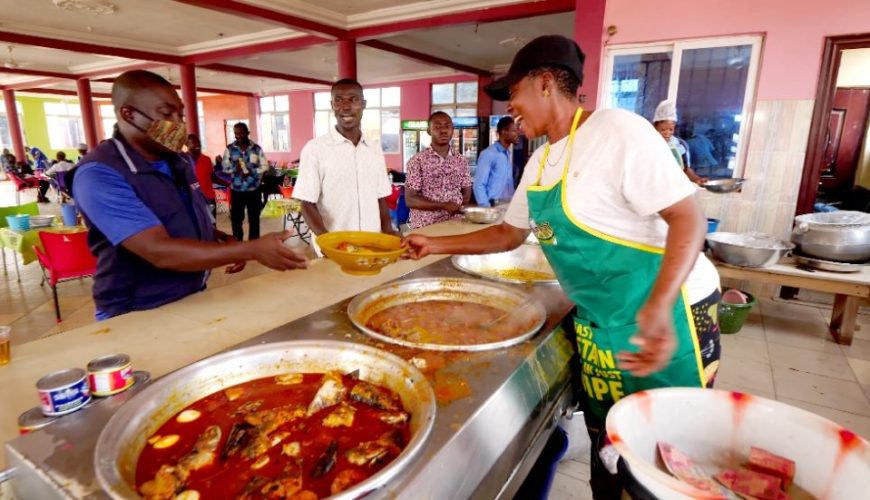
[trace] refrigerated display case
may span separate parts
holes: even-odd
[[[431,137],[427,131],[428,127],[428,120],[405,120],[401,122],[402,126],[403,156],[403,161],[402,168],[404,172],[408,161],[416,154],[430,145],[431,141]]]
[[[456,152],[465,156],[469,164],[472,168],[476,166],[478,153],[480,144],[480,119],[477,117],[453,117],[454,129],[454,134],[452,146]]]

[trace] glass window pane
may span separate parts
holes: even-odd
[[[614,57],[613,66],[613,74],[610,84],[610,106],[629,110],[641,115],[648,119],[652,119],[656,106],[663,100],[667,99],[671,67],[672,52],[629,55],[618,55]]]
[[[115,115],[114,106],[110,104],[104,104],[100,106],[100,111],[101,117],[106,118],[110,118],[114,119]],[[199,114],[202,114],[201,109]]]
[[[383,107],[399,107],[401,103],[401,96],[399,87],[388,87],[382,89],[382,103],[381,103]]]
[[[456,115],[456,108],[450,107],[433,107],[431,111],[432,113],[439,112],[444,112],[450,116],[453,117],[457,116]]]
[[[381,113],[381,142],[382,148],[385,153],[399,153],[400,124],[399,113],[397,110],[383,110]]]
[[[272,114],[260,114],[260,126],[261,128],[260,133],[261,147],[266,151],[275,151],[273,143],[273,135],[274,137],[272,118]]]
[[[315,109],[320,110],[331,110],[331,96],[330,92],[316,92],[314,95]]]
[[[751,45],[721,47],[683,50],[677,97],[678,126],[677,134],[689,143],[690,165],[699,175],[709,177],[731,177],[735,170],[742,122],[742,115],[752,50]]]
[[[283,113],[274,115],[274,130],[276,135],[275,140],[276,151],[289,151],[289,114]]]
[[[366,109],[363,113],[361,124],[362,130],[366,137],[371,139],[380,140],[380,111],[373,109]]]
[[[432,84],[432,104],[450,104],[454,102],[454,86],[453,82],[448,84]]]
[[[110,139],[113,133],[113,128],[116,122],[115,117],[111,118],[102,118],[103,135],[103,139]]]
[[[456,115],[454,116],[460,117],[477,116],[477,109],[475,108],[456,108]]]
[[[328,133],[330,129],[330,122],[329,118],[331,111],[315,111],[315,136],[318,137],[324,135]]]
[[[477,82],[463,82],[457,83],[456,94],[456,103],[477,103],[478,91],[478,86]]]
[[[381,106],[380,93],[380,89],[364,89],[363,93],[367,108],[377,108]]]
[[[66,106],[68,115],[73,116],[81,116],[81,107],[77,104],[67,104]]]
[[[65,114],[65,105],[61,103],[48,102],[44,103],[45,114],[58,115]]]
[[[289,111],[289,96],[284,95],[282,96],[275,96],[274,101],[275,99],[275,111]]]
[[[271,97],[260,97],[260,110],[263,112],[269,112],[274,111],[274,99]]]

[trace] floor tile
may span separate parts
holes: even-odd
[[[870,361],[853,358],[847,358],[848,362],[858,382],[863,385],[870,386]]]
[[[722,337],[735,338],[745,338],[762,341],[766,340],[766,339],[762,317],[758,316],[754,321],[751,317],[746,320],[740,330],[734,334],[722,334]]]
[[[550,500],[591,500],[593,497],[588,481],[583,481],[558,471],[554,478],[549,497]]]
[[[767,397],[772,397],[775,393],[774,384],[770,365],[765,363],[737,358],[723,358],[716,378],[715,387],[725,389],[756,394]]]
[[[826,325],[818,321],[787,320],[775,317],[769,318],[765,316],[764,325],[766,338],[769,343],[775,343],[812,350],[834,353],[839,352],[839,345],[833,341]]]
[[[852,344],[848,346],[840,345],[840,349],[847,357],[861,359],[861,360],[870,361],[870,340],[854,338]]]
[[[780,400],[781,402],[804,409],[828,419],[860,435],[866,439],[870,440],[870,416],[859,415],[823,406],[817,405],[794,399],[785,398]]]
[[[722,347],[722,359],[738,359],[768,363],[770,362],[767,343],[761,340],[750,337],[743,336],[743,330],[737,334],[725,334],[721,335],[720,340]]]
[[[770,344],[769,353],[773,367],[788,368],[797,371],[810,373],[851,381],[856,381],[853,372],[842,353],[831,353],[819,351],[815,351],[779,344]]]
[[[590,463],[573,460],[565,460],[560,462],[558,468],[558,472],[582,481],[589,481],[590,477]]]
[[[818,405],[862,415],[870,416],[870,404],[860,385],[856,382],[851,382],[793,370],[792,369],[775,367],[773,371],[777,397],[782,398],[794,399]]]

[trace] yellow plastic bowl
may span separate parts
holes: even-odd
[[[317,237],[316,241],[322,252],[330,259],[337,263],[345,273],[355,275],[374,275],[379,274],[382,268],[397,261],[403,253],[401,246],[401,239],[396,236],[372,232],[339,231],[341,232],[328,232]],[[337,247],[343,243],[364,248],[354,251],[341,250]]]

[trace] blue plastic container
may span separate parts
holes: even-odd
[[[708,229],[708,233],[716,232],[721,221],[719,219],[711,218],[707,218]]]
[[[61,207],[63,222],[64,226],[68,226],[71,227],[76,226],[78,222],[77,217],[77,209],[76,205],[70,204],[62,204]]]
[[[9,229],[14,231],[21,232],[28,231],[30,228],[30,215],[26,214],[22,215],[10,215],[6,217],[7,222]]]

